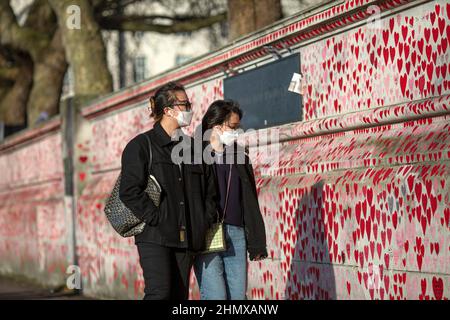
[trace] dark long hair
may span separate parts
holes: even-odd
[[[149,101],[151,110],[150,116],[154,118],[155,122],[157,122],[161,120],[164,114],[164,107],[170,107],[176,100],[175,92],[180,91],[185,91],[185,88],[181,84],[174,82],[169,82],[157,90],[154,95],[150,97]]]
[[[202,135],[208,130],[212,128],[217,125],[221,125],[225,122],[229,120],[232,114],[232,113],[236,113],[239,117],[239,119],[242,119],[243,113],[239,105],[236,101],[230,100],[215,100],[209,107],[202,120]]]

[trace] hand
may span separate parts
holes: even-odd
[[[263,254],[258,254],[254,259],[254,261],[260,261],[264,259],[262,255]]]

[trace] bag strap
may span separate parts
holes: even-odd
[[[228,203],[229,193],[231,182],[232,168],[233,168],[232,164],[230,164],[230,168],[228,177],[227,188],[225,203],[224,209],[223,212],[224,213],[222,219],[222,223],[224,222],[227,208]]]
[[[148,136],[147,134],[143,133],[143,134],[146,138],[148,143],[149,149],[149,160],[148,169],[150,175],[152,163],[152,153],[151,140]]]

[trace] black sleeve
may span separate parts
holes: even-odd
[[[268,253],[266,247],[263,247],[259,248],[248,248],[249,253],[249,257],[251,261],[254,261],[257,256],[259,255],[262,258],[260,259],[265,259],[268,257]]]
[[[251,184],[253,187],[255,194],[257,194],[256,181],[255,177],[254,172],[253,166],[249,157],[247,155],[246,158],[246,162],[247,170],[252,181],[251,180]]]
[[[205,203],[206,217],[210,228],[217,219],[217,215],[218,195],[216,188],[216,183],[215,179],[214,172],[211,165],[204,164],[205,172],[205,178],[206,190]]]
[[[145,191],[148,181],[148,163],[149,159],[148,148],[144,148],[139,142],[138,137],[128,143],[123,152],[121,162],[121,178],[119,196],[122,202],[142,221],[144,221],[148,224],[154,226],[158,223],[159,211]]]
[[[266,238],[265,225],[264,220],[261,213],[259,209],[259,204],[258,200],[257,195],[256,181],[252,164],[249,157],[247,157],[247,169],[251,180],[251,184],[253,188],[257,203],[258,211],[256,215],[254,216],[256,225],[260,227],[254,229],[258,231],[258,237],[260,245],[256,247],[247,246],[249,252],[250,260],[253,261],[255,260],[256,256],[260,255],[264,259],[268,258],[268,254],[266,246]]]

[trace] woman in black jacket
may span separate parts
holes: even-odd
[[[192,142],[191,138],[183,134],[180,128],[190,124],[192,116],[191,106],[183,87],[175,83],[169,83],[157,91],[154,96],[150,98],[151,114],[155,121],[153,129],[137,136],[128,143],[122,154],[122,175],[119,195],[124,204],[146,223],[144,231],[135,237],[145,282],[145,299],[162,300],[168,299],[183,300],[188,298],[189,286],[189,276],[193,261],[193,253],[204,250],[205,235],[215,213],[215,192],[214,179],[210,168],[202,164],[183,163],[179,157],[179,142],[185,146]],[[162,189],[160,204],[157,208],[145,192],[149,170],[149,144],[145,134],[151,141],[152,162],[150,166],[150,173],[156,178]],[[183,147],[181,153],[193,151],[189,148]]]
[[[213,169],[217,192],[219,219],[223,219],[227,246],[227,250],[223,252],[205,254],[196,256],[194,266],[200,290],[201,299],[226,300],[224,299],[239,300],[246,299],[247,283],[247,250],[251,260],[256,261],[267,258],[265,227],[259,206],[253,169],[248,157],[243,148],[236,143],[242,112],[237,103],[230,100],[219,100],[212,103],[203,118],[202,123],[203,140],[208,141],[204,155],[211,155],[212,164],[209,166]]]

